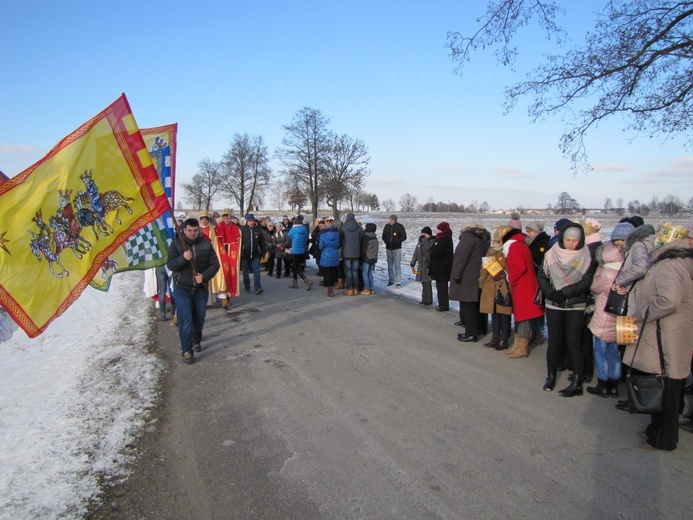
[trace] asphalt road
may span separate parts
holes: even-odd
[[[648,416],[629,415],[614,408],[615,399],[587,395],[569,400],[541,390],[545,375],[545,345],[534,350],[528,359],[508,360],[502,353],[457,341],[456,313],[440,313],[392,295],[327,297],[317,282],[311,291],[288,289],[288,281],[263,278],[264,295],[241,295],[228,312],[209,308],[202,352],[191,367],[181,364],[176,329],[160,323],[157,349],[170,364],[159,422],[141,441],[142,455],[130,480],[110,492],[105,504],[91,518],[194,519],[557,519],[689,519],[693,503],[693,435],[681,430],[679,449],[670,453],[641,450],[637,433],[647,425]],[[568,385],[563,373],[556,389]]]

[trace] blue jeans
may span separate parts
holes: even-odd
[[[389,249],[386,249],[386,255],[388,267],[388,283],[390,284],[394,283],[401,284],[402,277],[401,276],[401,257],[402,253],[401,249],[397,249],[393,250]]]
[[[165,269],[156,268],[156,274],[158,289],[158,294],[159,310],[164,311],[166,307],[165,300],[167,292],[170,296],[172,300],[172,305],[175,305],[173,295],[171,291],[170,284],[170,278],[167,273]]]
[[[363,272],[364,288],[369,290],[373,290],[374,286],[374,273],[375,263],[363,263]]]
[[[347,290],[358,289],[358,276],[359,258],[345,258],[344,261],[345,272],[346,282],[346,286]]]
[[[250,291],[250,286],[249,267],[253,270],[254,285],[254,291],[261,289],[260,259],[259,257],[254,258],[250,259],[250,258],[243,257],[241,263],[243,275],[244,287],[246,291]]]
[[[203,326],[205,321],[208,293],[208,289],[197,290],[193,291],[189,289],[175,287],[174,292],[178,317],[178,328],[181,345],[181,354],[188,352],[192,352],[192,346],[201,342]]]
[[[614,380],[619,380],[621,376],[621,359],[617,343],[604,341],[595,336],[594,339],[594,356],[597,369],[597,375],[598,379],[605,381],[609,379]]]

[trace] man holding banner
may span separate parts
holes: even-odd
[[[210,241],[203,238],[199,223],[196,219],[190,218],[183,223],[182,236],[176,237],[169,250],[167,266],[173,273],[174,287],[174,296],[178,318],[178,327],[184,364],[192,364],[194,359],[194,351],[201,351],[201,341],[203,328],[206,315],[206,308],[208,296],[208,285],[219,270],[220,266],[218,258]]]

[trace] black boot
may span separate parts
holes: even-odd
[[[588,393],[602,397],[608,397],[609,393],[609,381],[605,380],[597,379],[597,386],[587,387],[586,390]]]
[[[608,387],[607,385],[608,395],[611,397],[619,398],[619,394],[618,390],[619,380],[617,379],[609,379],[607,383]]]
[[[583,394],[582,383],[582,377],[574,374],[571,382],[569,386],[559,391],[558,394],[563,397],[570,397],[579,396]]]
[[[543,391],[553,391],[556,383],[557,371],[556,369],[547,369],[547,375],[545,383],[543,387]]]

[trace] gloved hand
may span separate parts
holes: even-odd
[[[561,290],[557,290],[551,292],[548,297],[549,300],[555,303],[563,303],[566,301],[566,297],[564,295]]]

